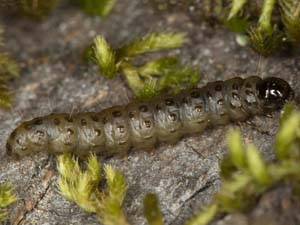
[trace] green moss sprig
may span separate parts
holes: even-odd
[[[104,166],[104,171],[106,182],[106,187],[104,191],[99,191],[99,185],[102,178],[101,175],[101,169],[96,156],[92,155],[88,158],[85,172],[80,166],[78,160],[68,153],[58,156],[58,163],[57,168],[59,173],[58,186],[60,194],[70,201],[74,202],[84,210],[91,213],[95,213],[98,220],[105,225],[128,225],[127,219],[122,209],[122,205],[126,192],[127,187],[124,176],[117,170],[108,165]]]
[[[12,102],[12,94],[8,87],[8,82],[13,79],[19,76],[19,67],[13,59],[6,53],[4,53],[0,51],[0,107],[6,109],[10,107]],[[3,44],[2,39],[2,31],[0,27],[0,48],[1,48]]]
[[[276,2],[275,0],[264,0],[264,4],[263,5],[262,10],[257,26],[252,27],[249,32],[250,42],[251,47],[257,52],[262,55],[264,56],[268,56],[274,53],[275,52],[282,46],[284,38],[283,33],[279,31],[275,24],[273,27],[271,23],[272,15]]]
[[[155,194],[149,193],[145,195],[144,202],[144,215],[147,220],[149,225],[162,225],[164,224],[162,215],[159,208],[158,198]]]
[[[7,218],[7,212],[4,208],[15,202],[17,199],[17,198],[13,192],[13,189],[11,185],[7,183],[4,183],[0,184],[0,222],[5,221]]]
[[[104,17],[108,16],[117,1],[118,0],[76,0],[75,3],[80,6],[82,10],[88,14],[98,16]]]
[[[164,91],[172,91],[173,94],[178,92],[183,89],[196,85],[199,80],[199,75],[193,68],[182,66],[177,57],[164,57],[151,60],[141,65],[136,65],[134,62],[135,57],[147,53],[170,49],[181,47],[186,41],[186,35],[182,33],[164,32],[166,33],[152,33],[135,39],[129,43],[119,48],[112,49],[104,38],[101,36],[96,37],[92,48],[93,52],[91,54],[94,62],[96,62],[102,75],[109,79],[114,78],[119,74],[122,74],[129,86],[140,101],[141,100],[147,100],[152,98]]]
[[[248,0],[233,0],[232,3],[231,9],[228,16],[228,20],[230,20],[235,17],[237,17],[238,14],[241,10],[242,12],[243,7],[246,5],[247,1]]]
[[[281,12],[281,17],[288,37],[291,42],[298,43],[300,42],[300,2],[295,0],[279,0],[279,4]]]
[[[19,12],[24,15],[30,17],[34,19],[39,20],[43,19],[50,14],[57,5],[59,1],[57,0],[46,0],[48,1],[42,0],[20,0],[15,4],[19,6],[18,7]]]

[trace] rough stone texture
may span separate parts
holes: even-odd
[[[89,17],[76,8],[62,4],[45,22],[38,23],[25,19],[1,17],[5,30],[6,49],[12,53],[22,66],[22,76],[11,85],[16,94],[13,110],[8,112],[0,111],[0,180],[12,182],[20,199],[9,210],[13,224],[98,224],[93,216],[84,212],[74,204],[64,200],[57,192],[56,183],[55,157],[43,153],[17,161],[10,160],[5,153],[5,142],[10,132],[20,121],[53,112],[73,112],[93,110],[100,110],[109,106],[127,103],[133,96],[122,79],[106,80],[100,76],[95,66],[84,64],[81,60],[82,52],[96,34],[102,34],[115,46],[138,35],[142,35],[153,31],[186,31],[191,42],[179,50],[175,50],[170,53],[179,55],[183,62],[194,65],[204,73],[200,84],[219,79],[226,79],[239,75],[278,76],[288,80],[297,91],[300,86],[300,56],[278,55],[268,59],[261,58],[250,50],[237,45],[234,34],[221,29],[214,30],[206,25],[197,25],[191,22],[188,17],[180,13],[159,15],[141,1],[133,0],[123,0],[118,2],[110,16],[105,19]],[[174,146],[161,146],[151,153],[135,152],[125,158],[113,157],[104,161],[124,171],[129,187],[124,207],[131,223],[141,225],[146,223],[142,216],[142,201],[146,192],[158,193],[166,224],[179,225],[194,212],[209,202],[220,185],[219,174],[219,163],[226,152],[226,132],[231,125],[209,129],[198,137],[185,138]],[[255,127],[245,124],[240,125],[245,143],[255,143],[267,159],[273,159],[272,149],[273,139],[278,127],[278,113],[274,113],[274,118],[257,117],[253,119]]]

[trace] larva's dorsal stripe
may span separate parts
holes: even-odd
[[[7,142],[7,148],[8,154],[21,156],[40,151],[47,151],[51,153],[70,152],[80,155],[86,154],[91,151],[98,153],[102,152],[123,153],[131,148],[140,149],[152,149],[157,142],[175,143],[183,135],[201,132],[210,125],[226,124],[230,121],[242,121],[254,115],[269,113],[282,107],[285,102],[293,98],[294,93],[288,83],[278,78],[270,78],[262,79],[255,76],[244,79],[238,77],[229,80],[212,82],[201,88],[196,88],[184,91],[175,97],[166,96],[147,103],[138,103],[134,102],[123,106],[115,106],[99,112],[80,113],[75,115],[63,114],[52,114],[24,122],[12,132]]]

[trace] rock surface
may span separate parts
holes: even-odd
[[[97,34],[104,35],[113,46],[117,46],[121,43],[134,37],[155,31],[184,31],[188,33],[189,43],[179,50],[173,50],[170,54],[178,55],[184,63],[191,64],[203,72],[200,86],[209,81],[226,79],[236,76],[258,75],[262,77],[269,76],[276,76],[286,79],[298,91],[300,87],[300,56],[279,55],[266,59],[260,57],[249,49],[238,46],[234,34],[220,28],[214,30],[206,25],[192,23],[187,16],[177,13],[160,15],[142,1],[132,0],[123,0],[118,2],[110,15],[104,19],[89,16],[74,7],[63,4],[46,20],[40,23],[21,18],[1,18],[5,29],[5,48],[14,55],[22,67],[22,76],[11,85],[15,93],[15,100],[13,110],[8,112],[0,111],[0,181],[11,181],[20,200],[9,209],[12,224],[45,224],[49,225],[76,224],[99,224],[93,216],[84,212],[74,204],[69,202],[57,193],[56,183],[57,173],[55,167],[55,157],[43,153],[17,161],[10,160],[5,153],[6,139],[14,127],[24,120],[54,112],[73,112],[99,110],[113,105],[127,103],[132,95],[122,79],[106,80],[98,72],[96,66],[83,64],[81,57],[83,51]],[[184,139],[174,146],[161,146],[151,153],[135,152],[125,158],[115,157],[99,161],[111,164],[124,172],[129,186],[124,207],[131,223],[139,225],[147,224],[142,215],[142,204],[144,195],[148,192],[158,193],[166,224],[180,225],[195,212],[209,202],[220,185],[219,172],[219,163],[226,152],[226,132],[231,125],[209,129],[201,135]],[[245,142],[257,145],[267,159],[273,159],[272,148],[273,142],[278,126],[278,113],[275,113],[273,118],[259,117],[254,118],[255,127],[245,124],[240,125]],[[222,220],[216,224],[225,224]]]

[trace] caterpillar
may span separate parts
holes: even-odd
[[[176,143],[182,136],[196,133],[200,133],[210,126],[226,124],[231,121],[243,121],[254,115],[268,114],[281,108],[284,103],[294,98],[294,92],[288,83],[282,79],[273,77],[262,79],[256,76],[252,76],[245,79],[237,77],[224,81],[217,81],[209,83],[201,88],[193,88],[182,92],[175,96],[166,96],[147,102],[132,102],[126,105],[110,107],[99,112],[89,112],[74,114],[52,114],[23,122],[9,136],[6,147],[8,155],[19,158],[40,151],[45,151],[52,153],[71,152],[78,155],[85,155],[91,151],[97,153],[125,153],[130,149],[151,149],[158,143]]]

